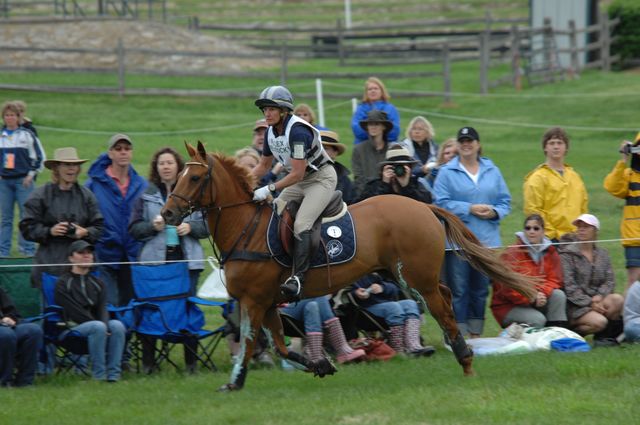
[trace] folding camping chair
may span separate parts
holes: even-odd
[[[182,262],[159,265],[132,265],[132,276],[135,298],[131,305],[133,309],[133,329],[137,337],[136,350],[140,350],[145,340],[159,340],[163,343],[158,347],[153,343],[153,361],[152,368],[159,369],[162,363],[167,362],[180,371],[180,367],[171,358],[170,353],[177,344],[182,344],[187,352],[199,363],[206,368],[213,371],[217,371],[212,355],[224,333],[224,324],[213,331],[204,328],[205,322],[204,314],[198,305],[204,305],[225,308],[227,303],[207,300],[188,296],[190,285],[187,263]]]
[[[0,276],[0,286],[10,295],[14,302],[19,313],[24,317],[29,317],[39,315],[42,308],[40,290],[31,286],[31,272],[32,258],[2,258],[0,261]]]
[[[384,319],[371,313],[359,305],[358,301],[351,292],[352,287],[347,287],[339,291],[333,298],[334,305],[333,308],[340,320],[347,340],[357,339],[359,332],[367,336],[374,336],[378,335],[385,339],[388,337],[389,327]]]

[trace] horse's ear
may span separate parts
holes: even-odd
[[[191,146],[186,140],[185,142],[185,146],[189,155],[191,158],[195,157],[196,153],[196,152],[193,146]]]
[[[203,159],[204,159],[207,157],[207,153],[205,148],[201,141],[198,141],[198,145],[197,148],[198,152]]]

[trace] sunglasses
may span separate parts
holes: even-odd
[[[525,226],[525,230],[528,231],[532,230],[537,231],[541,230],[541,227],[537,226]]]

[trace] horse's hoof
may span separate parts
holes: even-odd
[[[221,392],[228,392],[237,391],[241,389],[241,387],[240,387],[235,384],[231,383],[228,383],[223,385],[216,391]]]
[[[314,376],[318,376],[322,378],[327,375],[333,375],[337,370],[333,364],[327,359],[323,358],[314,363],[312,369]]]

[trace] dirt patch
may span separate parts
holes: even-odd
[[[0,25],[0,44],[4,46],[21,47],[56,48],[109,49],[115,50],[121,38],[125,48],[141,48],[159,50],[193,51],[215,53],[241,52],[248,55],[257,51],[238,43],[154,22],[124,21],[108,21],[104,22],[76,22],[48,24]],[[127,69],[204,72],[214,70],[221,71],[248,70],[261,67],[277,66],[278,61],[268,59],[204,57],[175,55],[165,56],[132,53],[126,55]],[[104,53],[100,54],[84,53],[12,51],[0,54],[0,66],[69,68],[114,68],[117,64],[117,57],[115,53]]]

